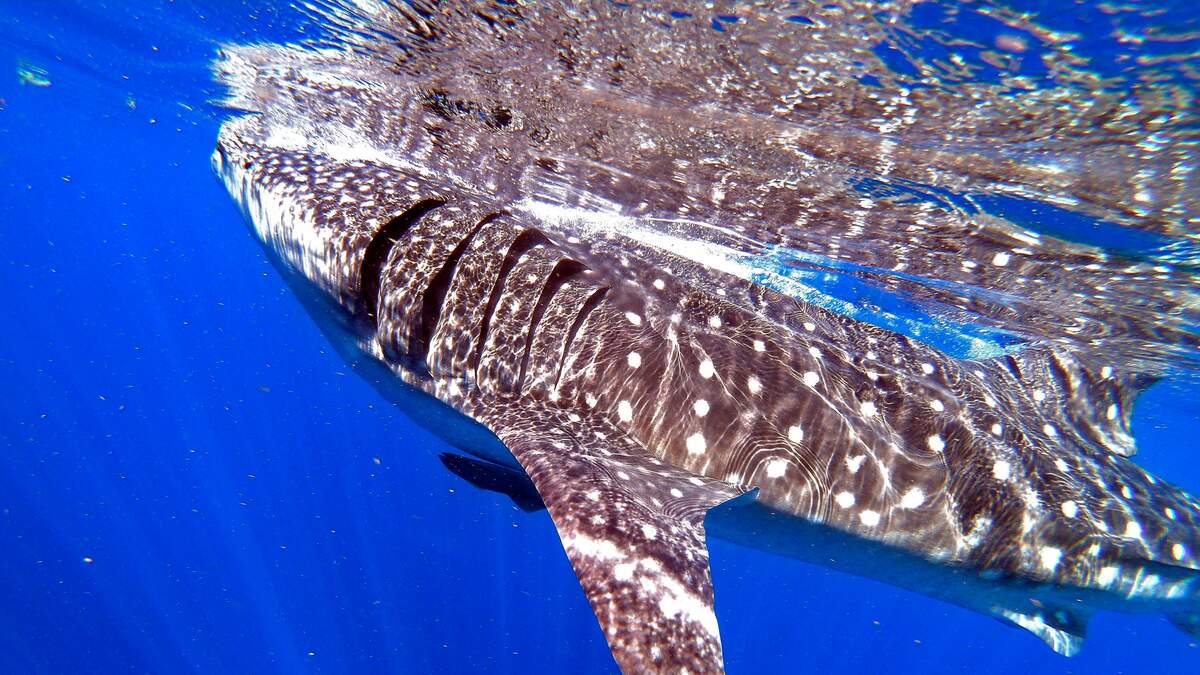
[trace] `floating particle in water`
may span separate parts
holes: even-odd
[[[1019,35],[1005,33],[997,35],[994,42],[997,48],[1006,51],[1019,54],[1028,50],[1029,46],[1026,38]]]
[[[18,64],[17,70],[18,80],[22,85],[29,85],[39,87],[49,87],[53,84],[48,77],[48,71],[41,67],[22,60]]]

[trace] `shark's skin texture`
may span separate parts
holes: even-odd
[[[705,514],[720,504],[720,535],[803,558],[798,538],[847,549],[845,568],[935,595],[1028,629],[1064,655],[1079,649],[1089,614],[1096,609],[1165,612],[1194,632],[1200,607],[1200,508],[1195,499],[1136,466],[1128,418],[1136,395],[1162,373],[1168,358],[1194,352],[1192,279],[1161,259],[1124,257],[1023,229],[994,216],[895,195],[969,192],[996,175],[1023,198],[1066,194],[1082,211],[1168,235],[1195,210],[1187,200],[1130,210],[1115,195],[1140,188],[1097,170],[1064,171],[1017,158],[912,149],[885,133],[866,133],[864,106],[886,124],[926,127],[901,103],[833,98],[853,128],[832,132],[826,109],[800,125],[808,99],[779,88],[796,78],[770,77],[771,26],[747,15],[757,41],[711,36],[702,47],[656,31],[662,15],[611,7],[511,17],[492,7],[484,32],[455,11],[402,14],[371,2],[336,18],[411,40],[416,48],[395,51],[387,39],[321,49],[276,46],[228,47],[215,67],[237,115],[222,125],[213,164],[281,270],[348,358],[376,383],[399,382],[399,398],[441,401],[472,431],[452,439],[462,450],[528,475],[550,515],[623,671],[720,672],[723,667],[705,540]],[[887,315],[826,296],[807,269],[839,270],[937,310],[942,328],[963,317],[1004,332],[1007,342],[978,336],[945,345],[896,332]],[[706,69],[704,82],[722,81],[703,110],[683,105],[694,93],[651,87],[653,70],[626,54],[631,67],[597,69],[597,43],[613,34],[640,34],[666,62]],[[848,31],[835,46],[861,58]],[[718,73],[708,51],[731,56]],[[765,91],[792,104],[772,109]],[[892,560],[873,570],[855,559]],[[862,190],[866,175],[887,189]],[[796,91],[825,87],[819,77]]]

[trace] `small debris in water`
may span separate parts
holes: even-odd
[[[53,84],[48,77],[48,71],[44,68],[35,65],[22,60],[18,64],[17,70],[18,80],[22,85],[27,85],[39,87],[49,87]]]

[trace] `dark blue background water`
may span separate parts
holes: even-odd
[[[344,366],[271,268],[208,167],[221,112],[204,104],[218,93],[208,82],[207,65],[219,41],[292,39],[306,28],[294,13],[216,2],[56,3],[27,1],[0,4],[0,317],[0,672],[347,672],[609,672],[615,668],[546,514],[519,513],[505,497],[478,491],[446,472],[435,456],[447,448],[395,410]],[[730,672],[1186,673],[1200,671],[1200,649],[1159,616],[1097,615],[1083,656],[1064,660],[1030,636],[988,618],[880,584],[713,541],[718,608]],[[1200,419],[1196,384],[1158,384],[1140,403],[1135,423],[1144,466],[1195,491],[1200,489],[1194,442]],[[45,68],[51,87],[22,85],[17,74],[23,61]]]

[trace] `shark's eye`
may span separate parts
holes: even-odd
[[[359,282],[361,305],[372,321],[376,319],[380,282],[380,278],[389,255],[396,242],[400,240],[418,220],[430,211],[443,205],[443,201],[435,199],[426,199],[415,204],[399,215],[393,218],[377,231],[367,246],[360,269]]]

